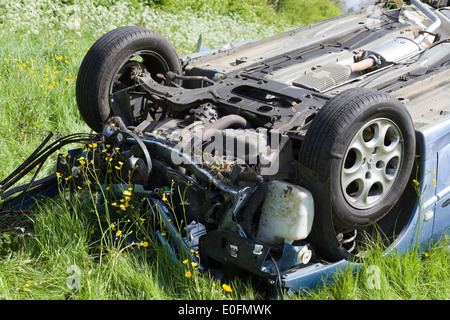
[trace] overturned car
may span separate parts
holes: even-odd
[[[252,274],[276,289],[300,291],[314,286],[353,261],[364,258],[364,240],[377,230],[389,244],[388,251],[402,252],[416,245],[427,244],[443,236],[449,229],[450,171],[450,67],[450,7],[437,9],[413,0],[412,5],[396,9],[371,7],[264,39],[196,53],[180,57],[168,39],[152,31],[138,27],[122,27],[109,32],[95,42],[80,65],[76,96],[80,114],[97,135],[68,137],[42,152],[38,151],[20,168],[1,183],[3,206],[21,206],[55,187],[55,176],[7,191],[27,169],[65,144],[90,139],[97,147],[88,151],[72,150],[73,159],[94,160],[100,173],[106,176],[111,161],[118,162],[122,177],[149,206],[174,247],[189,254],[205,270]],[[58,174],[67,171],[66,160],[58,162]],[[170,210],[163,199],[168,198],[176,205]],[[66,174],[76,176],[76,163],[71,168]]]

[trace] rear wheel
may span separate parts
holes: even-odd
[[[110,103],[111,94],[136,84],[136,73],[149,72],[155,80],[160,81],[158,74],[164,75],[169,71],[182,75],[182,68],[180,60],[174,47],[167,39],[155,32],[144,28],[129,26],[118,28],[109,32],[97,40],[87,53],[80,67],[77,79],[76,92],[76,97],[79,110],[86,123],[97,133],[101,130],[104,123],[113,113]],[[141,116],[144,110],[132,110],[130,119],[124,119],[132,122]],[[135,109],[141,109],[142,105],[136,104]]]
[[[415,148],[415,131],[409,114],[402,103],[387,94],[368,89],[356,88],[343,92],[331,100],[319,111],[306,135],[299,157],[300,162],[315,172],[322,181],[329,179],[333,219],[336,228],[343,230],[357,229],[373,224],[387,214],[400,197],[409,179],[414,162]]]

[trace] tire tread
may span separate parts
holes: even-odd
[[[148,37],[153,38],[156,42],[164,45],[165,50],[169,50],[172,56],[178,56],[175,49],[165,37],[151,30],[134,26],[124,26],[113,30],[100,37],[91,47],[82,62],[79,69],[76,86],[76,98],[78,107],[81,114],[86,123],[95,131],[101,131],[103,120],[100,113],[99,90],[102,80],[102,74],[113,62],[115,55],[126,47],[131,42]]]

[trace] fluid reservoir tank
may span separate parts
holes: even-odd
[[[268,244],[276,244],[285,241],[291,243],[296,240],[301,240],[306,238],[311,231],[314,214],[314,204],[312,194],[307,190],[299,186],[284,181],[276,180],[270,180],[268,187],[268,191],[263,205],[256,238]]]

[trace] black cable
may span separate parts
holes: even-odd
[[[279,294],[282,300],[284,300],[284,298],[282,286],[281,279],[281,275],[276,262],[270,253],[270,251],[268,254],[275,267],[277,275],[277,288],[279,292]]]
[[[0,193],[4,191],[3,187],[6,182],[7,181],[13,177],[26,167],[32,159],[36,157],[39,152],[48,142],[53,135],[52,131],[50,133],[44,140],[28,158],[18,167],[0,183]]]
[[[18,181],[29,172],[38,165],[42,168],[42,165],[45,161],[50,155],[64,146],[71,143],[76,143],[83,142],[92,141],[95,136],[91,134],[72,134],[58,139],[54,142],[45,148],[43,148],[44,146],[49,140],[53,134],[50,134],[38,148],[12,173],[0,183],[0,193],[2,193]],[[32,183],[35,178],[33,177]]]

